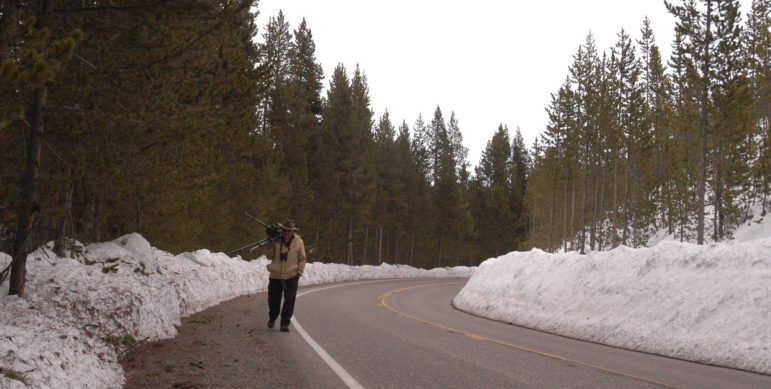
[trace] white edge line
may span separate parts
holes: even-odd
[[[311,347],[344,383],[351,389],[364,389],[364,387],[354,378],[337,362],[304,330],[295,316],[291,324],[296,328],[298,332]],[[303,292],[297,295],[297,298],[305,294],[327,289],[364,283],[378,282],[376,281],[364,281],[362,282],[348,283],[319,288]]]
[[[363,386],[354,378],[338,363],[313,339],[307,333],[296,319],[292,323],[293,325],[305,340],[313,349],[341,379],[350,389],[363,389]]]

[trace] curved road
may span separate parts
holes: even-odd
[[[465,279],[413,279],[368,281],[300,288],[292,332],[276,339],[289,366],[293,366],[299,380],[314,388],[650,388],[656,387],[699,388],[771,388],[771,376],[699,364],[580,341],[472,316],[452,308],[451,301],[465,283]]]

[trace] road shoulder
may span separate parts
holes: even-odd
[[[125,388],[199,388],[222,387],[254,387],[269,388],[308,387],[307,382],[294,374],[296,370],[291,355],[283,349],[280,337],[289,335],[276,329],[267,329],[267,295],[261,294],[242,296],[225,302],[183,319],[178,335],[174,338],[140,344],[121,359],[126,378]]]

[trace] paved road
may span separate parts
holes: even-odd
[[[293,365],[287,370],[296,374],[295,379],[315,388],[361,387],[370,388],[651,388],[659,387],[700,388],[771,388],[771,376],[704,365],[579,341],[480,318],[455,310],[450,303],[466,281],[459,279],[422,279],[369,281],[301,288],[295,312],[295,322],[290,333],[268,334],[272,341],[290,356]]]

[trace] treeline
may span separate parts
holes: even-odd
[[[527,152],[519,135],[512,140],[503,126],[495,136],[476,175],[472,177],[455,114],[447,119],[438,106],[428,124],[420,116],[412,126],[392,123],[387,113],[374,119],[366,77],[358,67],[350,73],[340,64],[331,75],[326,95],[321,97],[324,75],[315,58],[315,42],[305,22],[292,31],[281,13],[260,28],[264,43],[256,43],[255,0],[130,0],[86,3],[68,0],[20,1],[0,3],[0,250],[14,255],[10,292],[22,294],[27,253],[51,239],[60,253],[71,238],[86,243],[113,239],[125,233],[139,232],[160,249],[176,252],[206,247],[223,252],[262,238],[264,230],[242,214],[246,211],[274,223],[288,217],[298,220],[312,260],[375,264],[384,261],[425,266],[476,264],[485,257],[518,248],[525,235],[527,221],[523,208]]]
[[[672,56],[665,65],[647,20],[636,41],[623,31],[610,53],[598,54],[591,34],[579,49],[564,84],[551,98],[548,129],[529,151],[520,134],[500,125],[472,173],[455,113],[446,116],[439,106],[430,117],[393,123],[387,112],[376,119],[370,105],[370,94],[364,70],[337,66],[327,80],[315,58],[315,41],[305,21],[293,29],[280,13],[260,27],[261,43],[256,43],[255,0],[130,0],[86,3],[68,0],[20,1],[0,3],[0,250],[14,255],[10,292],[22,294],[27,252],[52,239],[61,251],[72,238],[89,244],[137,231],[161,249],[176,252],[202,247],[224,252],[263,238],[263,228],[242,215],[246,211],[270,223],[293,217],[300,225],[310,259],[354,264],[403,263],[421,267],[477,264],[488,257],[531,247],[585,251],[643,244],[652,232],[663,227],[680,239],[721,240],[748,214],[747,205],[759,200],[767,206],[770,183],[769,117],[771,110],[769,0],[755,0],[744,24],[736,1],[687,1],[667,7],[678,19]]]
[[[321,97],[323,75],[320,64],[315,63],[313,40],[304,20],[294,32],[281,13],[268,21],[260,49],[267,72],[266,98],[261,101],[259,135],[272,141],[282,182],[270,187],[284,206],[269,216],[292,215],[303,227],[303,236],[312,259],[353,264],[404,263],[422,267],[476,264],[491,255],[500,254],[519,248],[526,235],[527,219],[524,215],[524,199],[528,153],[520,134],[513,140],[503,126],[488,146],[476,175],[472,175],[457,119],[453,112],[447,119],[439,106],[428,123],[421,114],[411,126],[405,121],[394,123],[387,111],[377,119],[370,107],[370,96],[365,73],[357,66],[350,74],[342,63],[333,70],[325,97]]]
[[[0,217],[2,250],[13,255],[10,293],[22,294],[27,252],[52,239],[60,251],[69,237],[86,243],[111,239],[132,231],[140,232],[156,245],[171,251],[198,248],[214,243],[223,248],[255,231],[237,222],[245,208],[259,214],[280,204],[266,184],[279,179],[269,141],[254,134],[259,117],[256,108],[264,94],[258,48],[252,43],[256,32],[251,0],[130,0],[84,2],[67,0],[4,1],[0,6]]]
[[[647,17],[635,42],[623,29],[610,52],[598,53],[591,33],[575,55],[564,84],[553,95],[548,107],[549,123],[545,132],[533,147],[533,167],[527,192],[529,216],[529,245],[550,250],[603,250],[621,245],[642,246],[653,233],[662,229],[681,240],[716,241],[726,239],[734,227],[748,218],[751,204],[762,204],[762,214],[767,212],[771,174],[771,155],[769,121],[771,114],[771,24],[769,0],[754,0],[744,23],[738,1],[684,0],[681,5],[665,3],[677,20],[671,58],[664,64]]]

